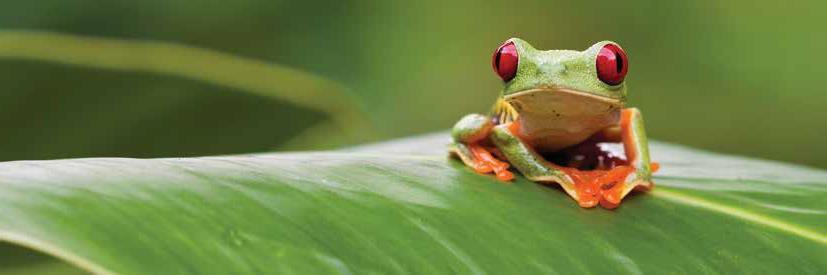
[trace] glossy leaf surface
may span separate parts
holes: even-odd
[[[0,164],[0,239],[45,252],[92,272],[129,274],[234,273],[295,272],[302,274],[331,273],[489,273],[493,274],[580,273],[818,273],[827,270],[827,204],[827,172],[792,165],[713,154],[658,142],[651,147],[655,158],[663,167],[656,177],[655,191],[631,196],[617,210],[581,209],[558,188],[538,185],[519,178],[512,184],[501,184],[489,176],[480,176],[445,156],[446,134],[436,134],[339,151],[173,159],[86,159],[8,162]]]

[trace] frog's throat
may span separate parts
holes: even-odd
[[[593,100],[604,103],[611,106],[623,107],[623,100],[619,98],[614,98],[602,96],[594,94],[573,89],[565,88],[536,88],[521,91],[504,96],[503,98],[505,102],[510,103],[526,96],[537,93],[562,93],[576,96],[581,97],[586,100]]]
[[[612,119],[606,116],[622,108],[625,100],[621,98],[612,98],[567,88],[547,88],[543,87],[522,91],[501,97],[495,105],[494,112],[500,123],[507,123],[519,120],[524,115],[530,115],[532,121],[544,121],[543,125],[550,121],[569,122],[573,119],[591,121],[595,119]]]

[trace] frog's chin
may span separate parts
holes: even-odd
[[[568,89],[532,89],[509,95],[504,98],[508,105],[516,111],[520,126],[521,134],[526,137],[530,137],[537,146],[541,147],[542,151],[556,151],[582,142],[600,130],[617,124],[620,118],[620,111],[623,106],[624,100],[604,97],[580,91]]]
[[[555,103],[553,102],[543,102],[546,101],[557,101],[557,103],[579,103],[605,105],[616,107],[623,107],[624,101],[620,98],[616,98],[608,97],[568,88],[535,88],[516,92],[503,97],[508,103],[525,103],[529,101],[533,101],[540,104],[547,103]]]

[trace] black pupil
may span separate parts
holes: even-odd
[[[624,59],[623,61],[622,56],[616,53],[615,52],[616,62],[616,66],[617,72],[621,72],[623,68]]]

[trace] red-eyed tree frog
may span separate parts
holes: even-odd
[[[493,58],[494,70],[504,83],[504,87],[490,115],[474,114],[466,115],[455,124],[452,131],[453,144],[450,150],[451,154],[460,158],[466,165],[483,174],[492,173],[501,181],[510,181],[515,177],[508,169],[512,166],[529,180],[542,183],[556,183],[582,207],[589,208],[598,204],[609,209],[619,206],[622,199],[634,189],[648,190],[653,187],[652,174],[658,165],[651,163],[641,112],[635,108],[624,108],[628,91],[624,80],[629,67],[627,55],[618,44],[610,41],[598,42],[584,51],[562,50],[537,50],[524,40],[513,37],[496,49]],[[612,155],[600,149],[603,142],[623,143],[625,157]]]

